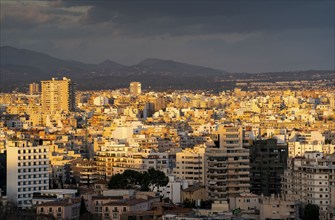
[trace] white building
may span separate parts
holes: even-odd
[[[184,189],[188,188],[188,182],[185,180],[179,180],[174,177],[176,176],[170,175],[168,176],[169,180],[169,181],[167,185],[163,187],[159,187],[157,190],[164,198],[168,198],[175,204],[181,203],[181,190]]]
[[[305,152],[312,151],[317,151],[322,152],[325,154],[331,154],[335,152],[335,145],[331,144],[322,144],[318,143],[314,144],[299,142],[288,142],[289,156],[289,157],[294,158],[292,157],[304,156]]]
[[[107,97],[103,96],[98,96],[99,97],[95,97],[93,100],[93,104],[97,106],[101,106],[108,105],[109,103],[109,99]]]
[[[6,146],[7,152],[7,195],[8,199],[16,203],[21,208],[31,208],[33,193],[39,191],[49,189],[49,160],[48,156],[50,143],[46,143],[41,140],[14,140],[12,141],[8,141]]]
[[[288,158],[288,169],[284,173],[282,181],[282,195],[287,199],[293,199],[298,200],[306,204],[314,204],[320,206],[320,219],[327,219],[329,212],[329,208],[335,206],[334,190],[335,184],[335,155],[330,156],[326,156],[321,152],[306,152],[304,157]]]

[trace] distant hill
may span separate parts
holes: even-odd
[[[113,69],[114,70],[119,69],[124,67],[124,66],[113,61],[107,60],[99,64],[87,64],[77,61],[71,60],[67,60],[56,58],[46,54],[29,50],[23,49],[19,49],[12,47],[6,46],[0,47],[1,63],[1,67],[6,65],[17,66],[25,66],[34,68],[43,71],[48,75],[52,75],[56,72],[62,69],[66,69],[74,71],[93,70],[105,68]]]
[[[235,87],[235,83],[239,80],[252,81],[278,81],[301,80],[331,79],[335,77],[334,71],[322,71],[318,70],[265,73],[231,73],[221,70],[169,60],[165,60],[153,58],[146,59],[134,65],[126,66],[110,60],[106,60],[97,64],[88,64],[73,60],[60,59],[46,54],[24,49],[19,49],[3,45],[0,49],[0,91],[10,91],[14,90],[27,91],[28,87],[28,83],[48,79],[52,77],[61,77],[65,76],[69,77],[78,84],[78,89],[112,89],[128,87],[130,81],[138,81],[142,82],[143,88],[147,88],[159,90],[174,89],[192,89],[222,91],[224,89],[230,89]]]

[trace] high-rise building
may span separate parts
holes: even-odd
[[[6,164],[7,170],[7,195],[8,199],[16,203],[19,208],[30,208],[32,205],[32,201],[33,193],[42,190],[49,189],[49,143],[42,140],[19,139],[17,140],[10,140],[6,142],[6,146],[7,160]]]
[[[41,82],[42,86],[42,111],[46,113],[67,112],[76,110],[75,109],[75,84],[69,79],[65,77],[64,76],[62,80],[58,80],[54,78],[52,78],[52,80],[43,81]]]
[[[287,165],[288,151],[287,145],[277,145],[277,139],[269,139],[267,140],[257,140],[254,144],[250,149],[251,183],[251,192],[260,195],[270,196],[272,194],[280,194],[281,190],[281,175],[283,175]]]
[[[243,142],[242,127],[236,126],[229,126],[219,125],[217,132],[213,136],[215,147],[210,147],[206,148],[205,157],[205,183],[209,198],[213,200],[226,201],[231,197],[235,197],[244,192],[249,192],[250,183],[249,170],[250,169],[249,162],[249,150],[244,148],[243,147]]]
[[[139,82],[131,82],[130,85],[129,92],[130,90],[130,95],[135,96],[137,96],[141,94],[141,83]]]
[[[333,213],[335,205],[335,154],[325,156],[322,152],[312,151],[310,152],[306,152],[303,157],[289,158],[287,162],[287,169],[282,177],[282,197],[302,202],[304,204],[313,204],[319,206],[320,216],[320,220],[333,219]]]
[[[329,97],[329,104],[331,109],[335,109],[335,94],[331,94]]]
[[[29,93],[30,95],[34,95],[39,94],[40,90],[39,84],[34,82],[30,84],[29,85]]]

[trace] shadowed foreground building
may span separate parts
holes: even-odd
[[[288,147],[285,145],[277,145],[277,139],[269,139],[267,140],[257,140],[254,144],[250,149],[251,183],[251,192],[260,195],[269,196],[272,194],[281,194],[281,175],[283,175],[287,165],[288,151]]]

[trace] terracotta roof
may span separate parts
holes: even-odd
[[[102,205],[105,206],[131,206],[142,203],[146,202],[148,200],[143,199],[139,198],[141,199],[131,199],[125,200],[113,201]]]
[[[122,200],[123,198],[123,196],[108,196],[98,195],[96,196],[92,196],[92,199],[95,200],[101,200],[105,199],[107,200],[111,199],[118,200]]]
[[[76,203],[80,203],[81,202],[81,198],[73,198],[73,200],[72,198],[70,202],[70,199],[61,200],[57,200],[48,202],[46,202],[42,204],[37,205],[38,207],[45,206],[69,206]]]

